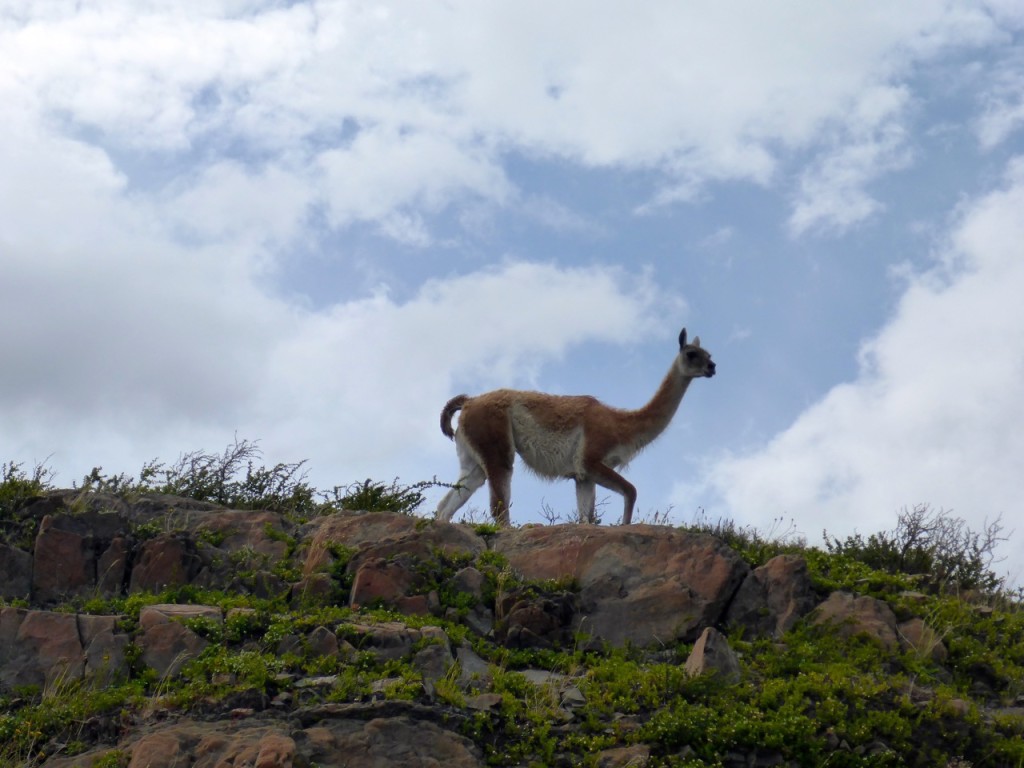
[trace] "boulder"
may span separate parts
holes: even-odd
[[[303,530],[303,538],[309,542],[304,546],[303,573],[307,575],[323,569],[331,562],[330,545],[340,545],[360,551],[351,566],[350,572],[354,572],[363,560],[375,558],[393,559],[398,555],[405,554],[425,560],[431,558],[435,552],[479,554],[487,548],[484,540],[465,527],[389,512],[342,512],[320,518],[308,524]]]
[[[47,686],[80,680],[85,672],[86,659],[80,639],[76,615],[8,607],[0,609],[0,687],[8,689],[22,685]]]
[[[799,555],[788,554],[776,556],[747,575],[729,606],[725,616],[725,623],[730,626],[743,626],[753,634],[779,638],[820,602],[810,579],[805,558]]]
[[[576,598],[572,592],[561,592],[548,595],[534,596],[527,590],[516,590],[499,598],[497,605],[497,623],[494,635],[498,641],[515,648],[537,647],[548,648],[571,642],[574,618],[576,614]]]
[[[197,538],[209,541],[217,541],[217,548],[230,552],[237,552],[244,549],[259,555],[264,555],[274,562],[284,558],[289,548],[290,527],[280,514],[264,511],[238,510],[219,510],[205,514],[192,531]]]
[[[131,757],[128,768],[177,768],[177,766],[188,765],[192,762],[189,756],[190,746],[199,740],[195,738],[188,738],[184,729],[168,729],[145,735],[132,745],[130,751]]]
[[[446,768],[478,768],[484,764],[478,749],[466,738],[432,723],[404,716],[375,718],[368,720],[324,717],[320,722],[303,729],[294,729],[288,724],[257,719],[234,722],[200,722],[188,720],[159,726],[118,747],[129,755],[128,768],[179,768],[183,766],[251,766],[255,768],[290,768],[301,765],[343,765],[349,768],[435,768],[443,764]],[[111,751],[108,747],[72,757],[54,758],[43,764],[50,768],[88,768]]]
[[[350,606],[355,609],[381,602],[394,606],[406,597],[416,578],[415,573],[400,562],[390,562],[383,558],[376,557],[364,559],[356,570],[349,598]]]
[[[61,528],[57,522],[58,518],[48,515],[43,519],[36,537],[34,549],[33,592],[35,599],[42,603],[52,602],[67,597],[85,593],[95,585],[95,560],[91,538],[86,534]]]
[[[293,606],[298,607],[304,605],[318,605],[328,602],[334,594],[336,588],[334,580],[327,573],[312,573],[303,577],[290,588],[290,601]]]
[[[464,643],[456,650],[456,659],[459,665],[459,677],[458,682],[461,687],[468,690],[474,690],[486,689],[491,683],[493,677],[491,667],[487,662],[474,652],[469,644]]]
[[[32,583],[32,555],[19,549],[0,542],[0,599],[6,600],[19,599],[25,599],[29,597]]]
[[[876,641],[889,650],[898,650],[900,645],[895,614],[884,601],[867,596],[857,596],[849,592],[835,591],[815,609],[813,621],[817,624],[831,624],[837,627],[840,634],[845,637],[864,635]]]
[[[617,646],[631,643],[642,646],[695,640],[703,629],[718,622],[726,605],[749,570],[739,555],[722,541],[710,535],[687,533],[671,527],[644,525],[609,527],[570,525],[523,528],[495,534],[492,548],[507,557],[511,567],[528,580],[556,579],[573,581],[579,588],[579,612],[574,616],[572,629]]]
[[[188,584],[200,570],[202,563],[196,552],[195,543],[186,535],[174,533],[160,535],[143,543],[136,563],[131,573],[130,584],[130,592],[146,591],[157,593],[171,587]]]
[[[336,635],[331,631],[325,627],[319,626],[309,633],[306,639],[309,652],[312,656],[319,657],[324,657],[337,656],[339,649],[339,644]]]
[[[126,676],[128,671],[125,662],[125,654],[131,639],[127,634],[117,631],[118,616],[102,615],[103,616],[79,614],[77,618],[78,630],[84,653],[85,663],[84,676],[99,685],[107,685]]]
[[[324,765],[344,765],[348,768],[435,768],[442,765],[448,768],[477,768],[485,764],[477,748],[466,738],[429,722],[417,721],[407,717],[374,718],[366,722],[350,720],[328,721],[317,727],[306,729],[296,741],[309,762]]]
[[[40,603],[49,603],[69,597],[91,594],[97,585],[97,562],[102,552],[108,549],[112,541],[126,525],[123,517],[115,512],[86,510],[78,514],[47,513],[42,519],[35,540],[33,555],[32,582],[33,598]]]
[[[222,610],[215,606],[159,604],[143,608],[140,614],[139,624],[142,632],[138,642],[142,649],[142,661],[157,672],[161,677],[176,675],[187,661],[198,656],[209,643],[182,622],[188,619],[200,618],[218,622],[222,621]]]
[[[461,569],[455,573],[451,580],[451,586],[453,590],[459,593],[467,594],[477,600],[482,599],[486,580],[484,574],[476,568],[470,566]]]
[[[420,672],[424,688],[428,695],[433,699],[436,682],[446,676],[454,663],[454,659],[449,646],[447,642],[443,644],[430,644],[415,653],[412,659],[413,666]]]
[[[739,681],[740,677],[739,663],[725,636],[712,627],[708,627],[703,632],[695,644],[685,663],[685,671],[692,677],[711,674],[725,683],[734,683]]]

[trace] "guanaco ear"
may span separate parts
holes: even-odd
[[[679,344],[680,348],[685,347],[687,342],[687,333],[686,328],[683,328],[679,336]]]
[[[701,346],[700,341],[700,337],[696,336],[693,341],[693,346],[698,348]]]

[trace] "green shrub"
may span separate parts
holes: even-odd
[[[994,591],[1002,586],[1003,580],[991,571],[997,545],[1007,540],[998,517],[981,531],[973,531],[963,519],[942,510],[934,511],[928,504],[919,504],[910,509],[904,508],[898,516],[896,527],[892,530],[868,535],[855,534],[842,539],[824,533],[825,545],[830,553],[846,556],[888,573],[918,576],[921,585],[934,591],[950,587]]]
[[[31,549],[36,524],[35,520],[24,518],[19,514],[26,504],[49,490],[52,477],[51,471],[41,465],[37,465],[30,474],[26,474],[21,465],[12,461],[0,466],[0,539],[12,545],[26,550]]]
[[[342,510],[373,511],[391,511],[411,515],[418,509],[425,499],[423,492],[428,488],[445,485],[435,480],[418,482],[410,485],[400,484],[397,478],[389,484],[368,479],[360,483],[353,483],[347,486],[336,486],[328,493],[324,494],[324,511]]]

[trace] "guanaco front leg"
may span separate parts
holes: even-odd
[[[624,500],[624,509],[622,521],[623,526],[631,524],[632,515],[636,500],[636,488],[628,481],[613,469],[602,463],[598,463],[590,467],[589,475],[596,484],[621,494]]]

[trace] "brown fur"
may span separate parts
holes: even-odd
[[[536,392],[501,389],[473,397],[462,394],[448,401],[441,413],[441,432],[455,440],[462,470],[459,481],[439,504],[437,516],[447,521],[486,479],[491,489],[491,513],[500,524],[509,524],[510,482],[516,452],[535,473],[548,478],[568,477],[576,481],[579,518],[594,521],[594,486],[599,485],[621,494],[624,500],[623,524],[630,523],[637,490],[614,469],[627,463],[667,428],[693,378],[714,376],[715,364],[698,339],[687,345],[685,328],[679,335],[680,351],[657,391],[646,405],[634,411],[610,407],[590,396],[558,396]],[[450,426],[454,413],[462,410],[457,431]]]

